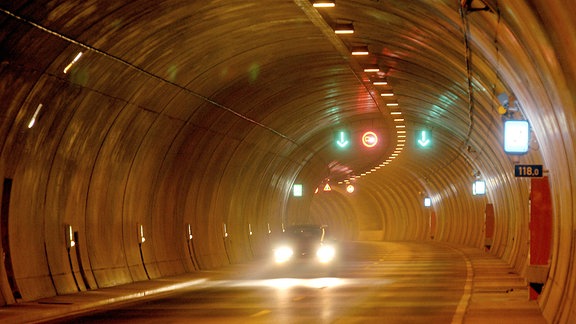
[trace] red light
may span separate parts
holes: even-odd
[[[364,146],[370,148],[376,146],[378,142],[378,138],[376,134],[374,132],[370,131],[366,132],[365,132],[362,137],[362,142]]]

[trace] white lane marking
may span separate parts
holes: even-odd
[[[262,310],[262,311],[255,313],[249,316],[252,317],[257,317],[269,314],[272,311],[268,310]]]
[[[453,324],[458,324],[463,323],[465,314],[466,312],[471,298],[473,282],[473,269],[472,264],[468,256],[464,254],[464,252],[454,248],[456,250],[462,255],[465,260],[466,264],[466,272],[467,272],[463,294],[460,300],[451,322]]]

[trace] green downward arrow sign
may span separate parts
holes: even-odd
[[[417,142],[421,147],[425,147],[429,145],[431,141],[430,140],[428,134],[426,130],[422,130],[419,137]]]
[[[341,148],[342,148],[346,147],[349,143],[349,142],[346,137],[347,137],[345,132],[344,131],[340,131],[342,132],[339,132],[339,136],[336,142],[337,145]]]

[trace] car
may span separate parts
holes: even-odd
[[[313,266],[320,266],[334,270],[338,256],[337,246],[334,241],[328,239],[326,226],[310,224],[305,224],[301,225],[295,225],[285,228],[279,239],[275,243],[273,249],[273,257],[274,261],[277,266],[295,265],[307,264]]]

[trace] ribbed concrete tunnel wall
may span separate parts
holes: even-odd
[[[307,0],[279,1],[263,6],[257,1],[137,1],[104,3],[100,1],[0,1],[0,173],[3,177],[1,240],[5,261],[0,266],[1,304],[111,286],[241,262],[265,255],[270,236],[289,223],[312,222],[327,224],[339,239],[440,240],[484,248],[486,203],[494,205],[495,231],[490,251],[525,274],[528,262],[530,180],[514,178],[513,163],[545,164],[553,197],[553,244],[549,275],[538,301],[548,321],[567,323],[576,319],[575,283],[576,147],[576,64],[572,58],[576,48],[576,24],[570,11],[573,1],[471,1],[489,6],[493,12],[473,12],[462,18],[460,1],[439,1],[433,4],[384,4],[368,1],[338,1],[339,15],[313,9]],[[379,65],[388,67],[387,77],[397,96],[408,129],[431,128],[435,146],[427,151],[416,150],[410,142],[397,159],[371,170],[390,155],[397,140],[389,112],[352,57],[343,55],[339,38],[328,36],[323,21],[347,18],[356,22],[357,31],[380,50]],[[527,155],[512,157],[502,151],[502,117],[497,113],[499,92],[513,93],[533,131],[532,149]],[[388,141],[387,146],[371,154],[361,152],[338,165],[339,153],[332,148],[333,133],[343,124],[362,130],[375,126]],[[359,176],[353,180],[357,190],[349,195],[337,181],[347,163]],[[487,196],[471,196],[470,187],[476,173],[487,181]],[[77,234],[75,247],[66,247],[66,224]],[[294,183],[304,184],[304,197],[292,197]],[[66,74],[62,72],[79,51],[85,53]],[[432,208],[421,206],[424,195],[432,198]],[[27,126],[41,104],[34,127]],[[334,186],[331,192],[321,191],[327,181]],[[343,45],[359,42],[343,38]],[[429,228],[432,214],[437,226]]]

